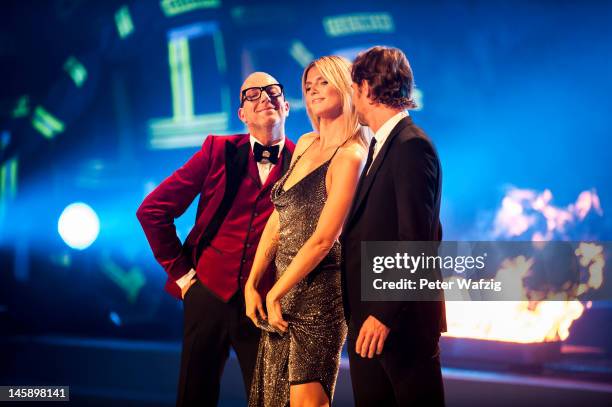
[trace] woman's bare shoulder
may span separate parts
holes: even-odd
[[[303,134],[298,140],[298,144],[301,143],[305,143],[309,141],[311,141],[319,137],[319,134],[315,132],[310,132]]]
[[[344,175],[355,172],[360,173],[367,157],[367,152],[363,146],[358,142],[353,142],[351,141],[340,147],[330,167],[330,174],[337,175]]]
[[[351,140],[341,147],[338,151],[338,156],[343,160],[348,160],[354,162],[361,162],[366,160],[367,154],[367,149],[360,142]]]
[[[302,152],[319,136],[318,133],[313,132],[309,132],[299,137],[299,138],[296,144],[295,151],[298,155]]]

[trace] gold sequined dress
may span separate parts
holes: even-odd
[[[331,403],[339,368],[341,349],[346,337],[347,328],[344,320],[341,289],[340,260],[340,246],[337,240],[328,254],[317,267],[287,293],[281,300],[282,315],[289,325],[287,332],[281,335],[264,324],[249,399],[249,407],[284,407],[289,405],[290,385],[314,382],[320,382]],[[325,182],[327,170],[338,148],[332,157],[287,190],[283,190],[284,183],[303,154],[297,157],[293,165],[271,190],[272,201],[279,214],[279,240],[275,262],[277,279],[282,275],[299,250],[313,233],[327,197]]]

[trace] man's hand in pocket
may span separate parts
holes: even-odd
[[[186,294],[191,287],[196,281],[198,280],[194,278],[190,280],[189,283],[184,286],[181,291],[182,299],[184,300]]]

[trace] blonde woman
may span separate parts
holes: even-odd
[[[351,100],[351,65],[348,60],[333,55],[314,60],[305,70],[302,77],[303,96],[314,131],[301,137],[297,143],[290,168],[272,189],[271,198],[275,208],[263,232],[245,290],[246,314],[263,331],[249,399],[249,406],[281,407],[290,406],[330,406],[339,367],[341,349],[345,340],[347,329],[343,313],[341,286],[339,235],[350,208],[367,153],[368,137],[360,125]],[[276,267],[276,282],[265,298],[265,307],[257,289],[264,272],[273,260]]]

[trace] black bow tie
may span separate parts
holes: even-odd
[[[278,160],[279,151],[280,147],[278,144],[273,146],[264,146],[256,142],[254,144],[254,157],[257,162],[262,162],[262,160],[266,160],[271,163],[276,164]]]

